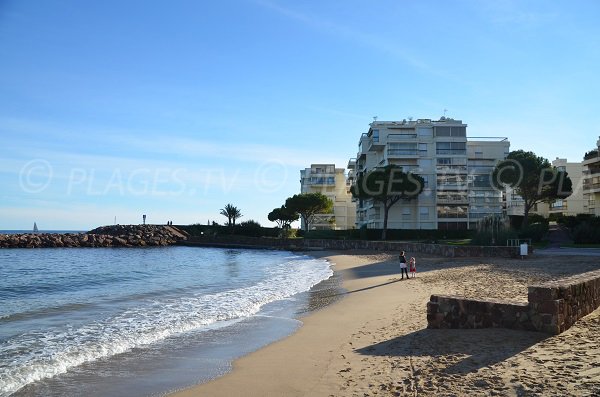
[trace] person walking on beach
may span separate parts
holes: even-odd
[[[404,275],[406,272],[407,280],[409,277],[407,267],[407,263],[405,253],[406,252],[402,251],[401,252],[399,256],[400,267],[402,279],[404,279]]]
[[[416,259],[413,257],[411,257],[409,261],[409,268],[410,274],[412,275],[412,279],[416,277]]]

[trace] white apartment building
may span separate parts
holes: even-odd
[[[312,164],[311,167],[300,171],[301,177],[301,193],[321,193],[329,198],[333,201],[333,213],[329,214],[320,214],[316,216],[311,225],[311,230],[333,229],[337,230],[350,229],[355,228],[356,210],[356,206],[352,199],[349,182],[346,177],[344,168],[336,168],[334,164]],[[306,227],[302,220],[302,228]]]
[[[595,149],[586,154],[582,163],[583,171],[583,176],[582,191],[584,202],[584,212],[600,216],[600,139],[598,139]]]
[[[487,138],[467,139],[466,132],[467,125],[458,120],[443,117],[439,120],[421,119],[414,121],[375,121],[371,123],[368,132],[361,135],[357,157],[349,161],[349,168],[357,177],[375,168],[393,164],[401,166],[404,172],[412,172],[424,177],[426,187],[416,200],[398,202],[390,210],[388,218],[388,229],[463,229],[475,227],[478,220],[488,215],[501,214],[503,210],[502,193],[492,188],[489,178],[496,163],[505,158],[509,151],[509,141],[505,138]],[[357,210],[356,215],[357,227],[383,228],[383,207],[371,200],[357,200]]]
[[[556,200],[548,205],[548,214],[558,214],[566,216],[572,216],[588,212],[587,208],[585,208],[585,204],[587,204],[587,200],[584,201],[583,188],[583,166],[581,162],[568,162],[566,159],[557,158],[552,161],[552,165],[560,171],[566,171],[572,183],[572,193],[568,198]]]

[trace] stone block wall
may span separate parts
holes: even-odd
[[[287,249],[291,250],[306,249],[351,250],[399,251],[404,250],[410,255],[417,254],[426,254],[447,257],[495,257],[514,258],[519,257],[519,248],[502,246],[458,246],[439,244],[432,244],[392,241],[343,240],[323,239],[290,239],[286,240],[273,238],[264,238],[237,236],[195,236],[188,239],[186,244],[191,245],[224,246]],[[530,253],[534,252],[530,246]]]
[[[468,299],[458,296],[432,295],[427,305],[427,314],[428,328],[482,328],[497,327],[526,330],[532,330],[552,334],[558,334],[568,329],[580,318],[590,313],[600,306],[600,270],[594,271],[542,284],[528,287],[528,303],[523,303],[493,300],[482,300]]]
[[[520,257],[519,252],[519,247],[495,246],[459,246],[440,244],[433,244],[393,241],[340,240],[320,239],[303,239],[296,242],[306,248],[320,248],[336,250],[355,249],[364,249],[386,251],[399,251],[404,250],[410,254],[414,253],[427,254],[438,256],[451,257],[495,257],[516,258]],[[532,246],[529,246],[529,254],[533,252]]]

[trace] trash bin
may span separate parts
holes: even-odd
[[[524,244],[520,244],[520,255],[523,256],[527,256],[528,254],[528,244],[526,243],[522,243]]]

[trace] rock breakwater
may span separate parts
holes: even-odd
[[[112,226],[105,226],[94,229],[86,233],[70,233],[62,234],[40,233],[10,234],[0,234],[0,248],[40,248],[63,247],[129,247],[152,246],[162,246],[173,245],[188,238],[187,233],[172,226],[152,225],[116,225]]]

